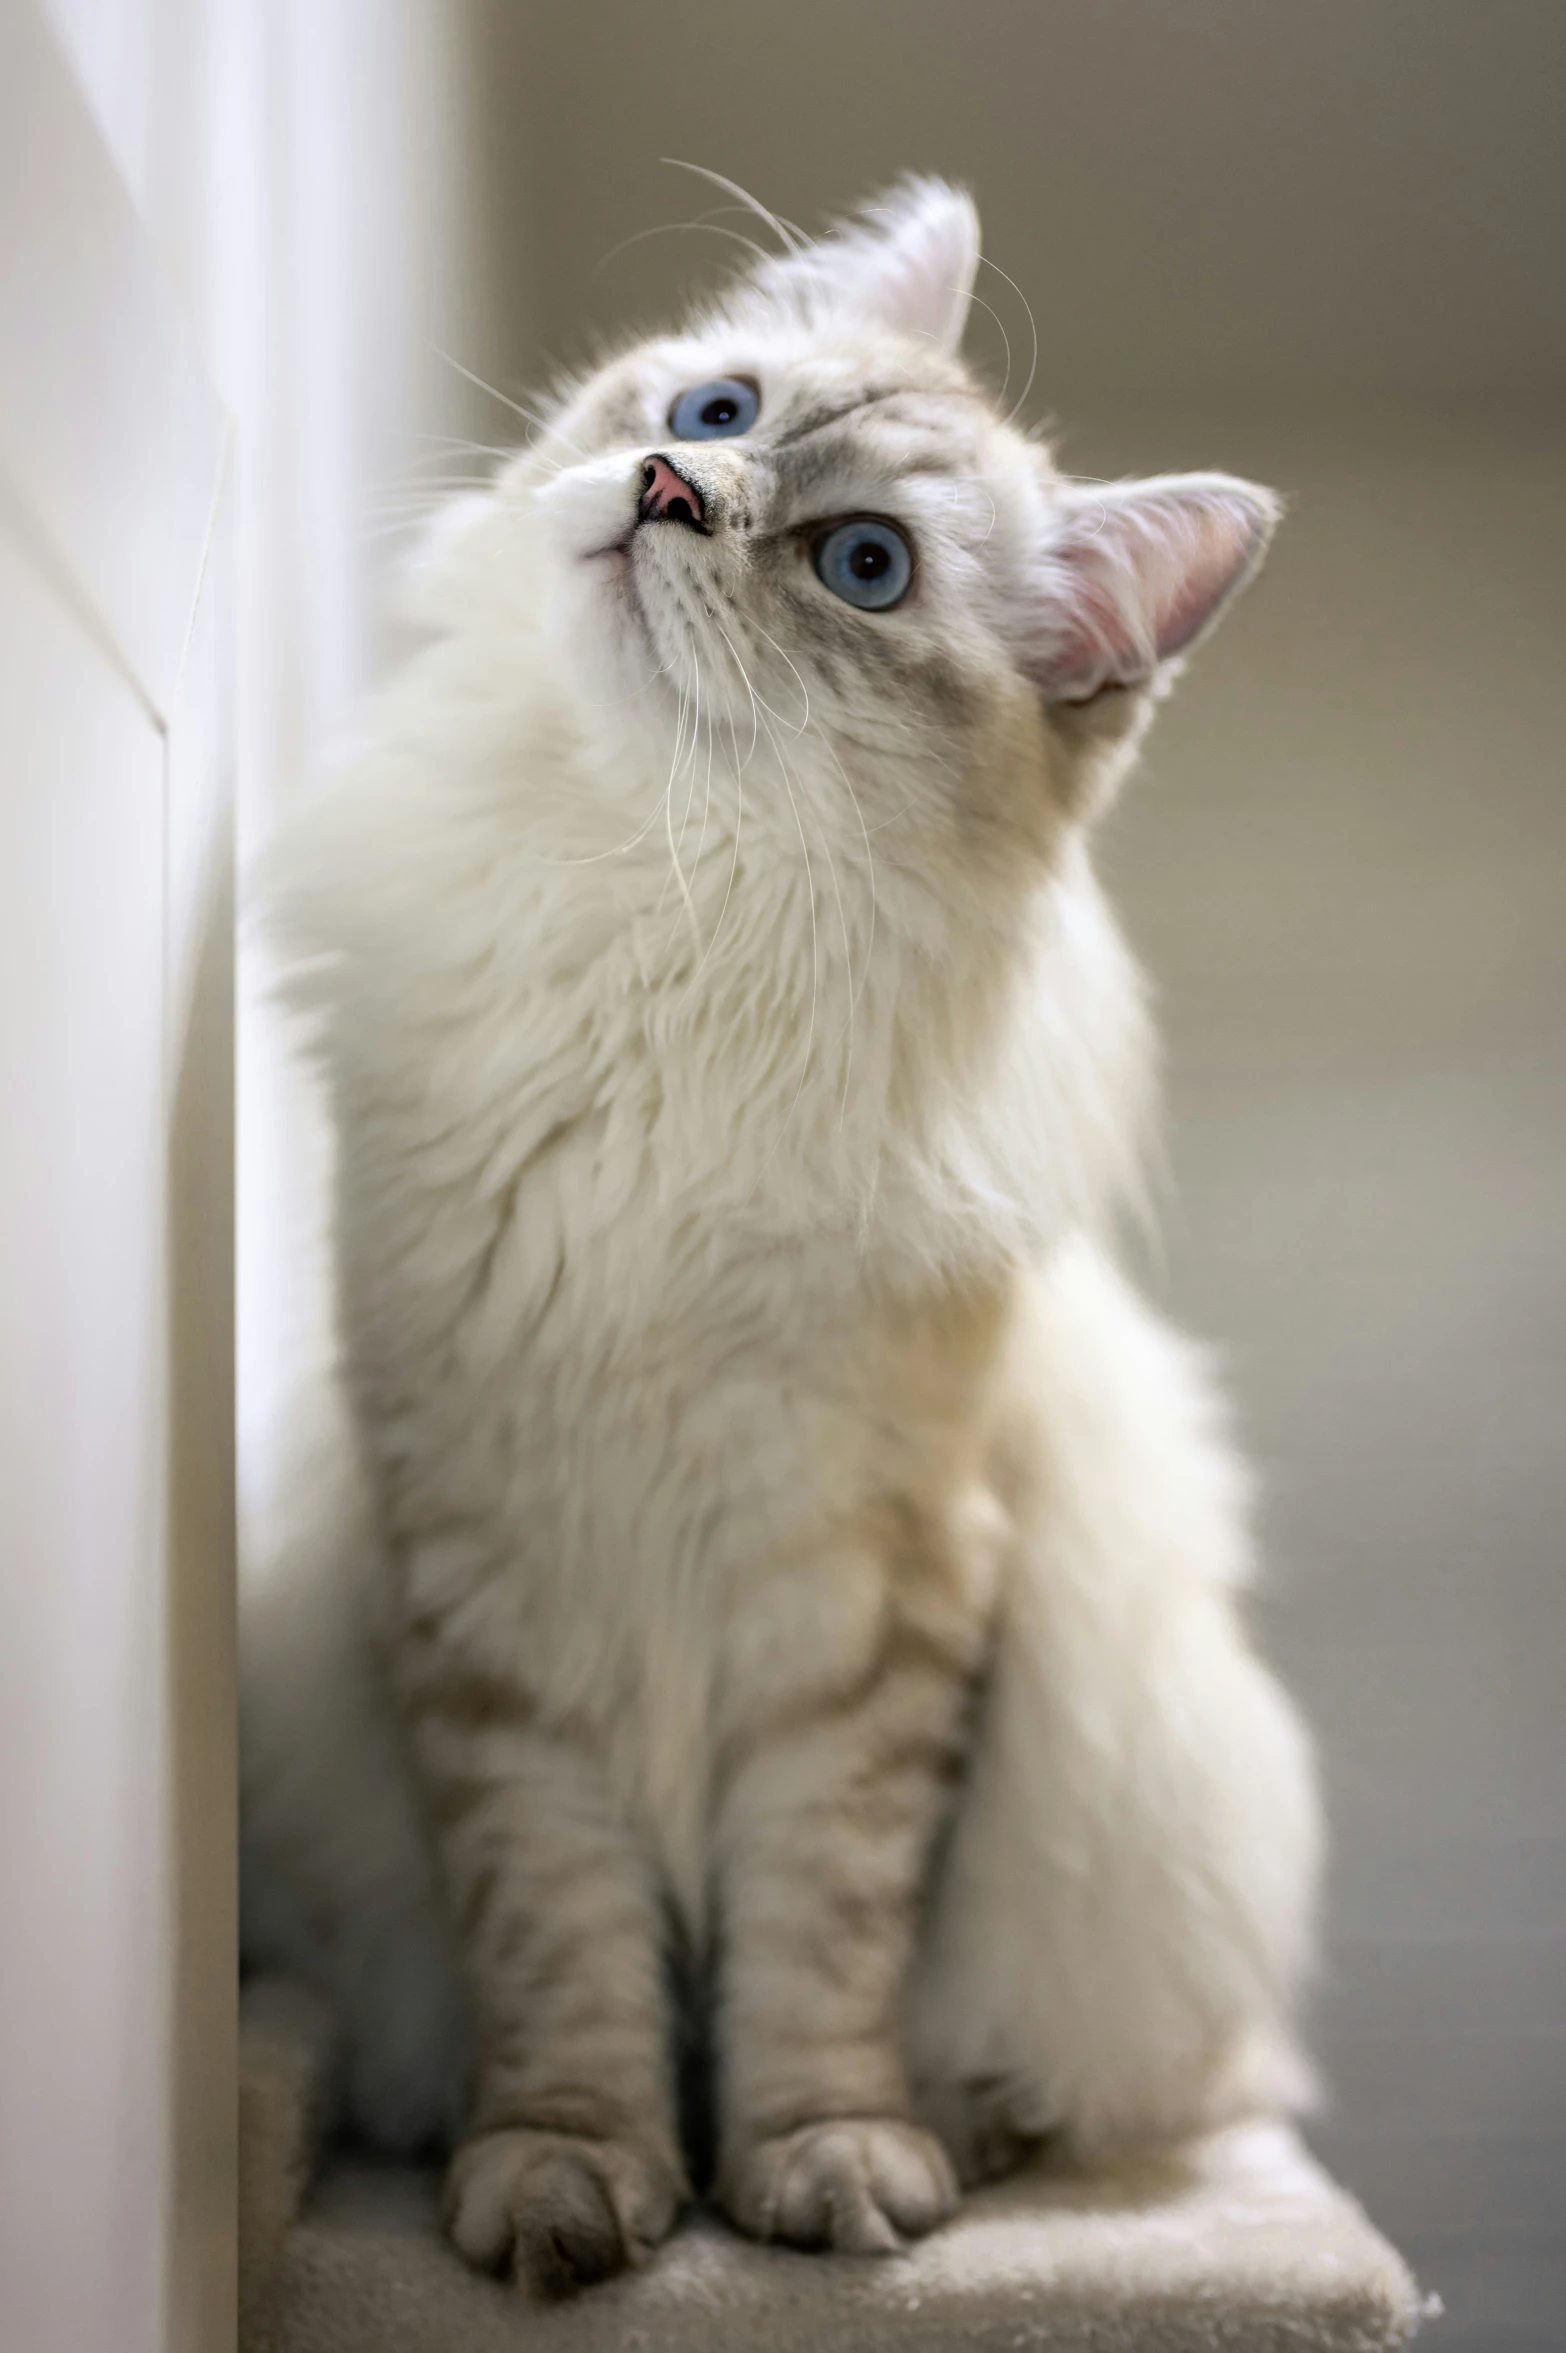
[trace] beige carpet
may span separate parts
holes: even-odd
[[[436,2230],[434,2175],[323,2158],[330,2115],[331,2033],[319,2006],[298,1988],[264,1982],[245,1993],[241,2080],[242,2353],[682,2353],[1025,2353],[1382,2353],[1411,2339],[1423,2310],[1404,2263],[1284,2127],[1245,2126],[1105,2179],[1037,2170],[969,2199],[957,2221],[903,2257],[869,2263],[751,2246],[706,2216],[690,2219],[647,2271],[552,2308],[467,2272]]]

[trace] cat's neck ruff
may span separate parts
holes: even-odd
[[[1075,837],[1064,837],[1049,868],[986,875],[957,853],[933,865],[930,843],[846,822],[845,763],[830,746],[701,742],[674,780],[603,773],[603,729],[583,729],[549,679],[519,679],[499,702],[485,664],[449,645],[428,649],[385,704],[368,749],[324,798],[287,857],[292,929],[317,959],[296,991],[316,1008],[330,1081],[364,1133],[454,1179],[490,1190],[521,1178],[531,1156],[573,1122],[596,1131],[583,1223],[634,1216],[647,1227],[698,1219],[745,1245],[839,1236],[892,1281],[955,1277],[1031,1254],[1065,1228],[1101,1219],[1132,1183],[1148,1093],[1148,1036],[1138,978]]]

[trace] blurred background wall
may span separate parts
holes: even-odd
[[[1451,2353],[1555,2353],[1566,2340],[1566,1186],[1566,713],[1561,690],[1566,593],[1566,10],[1547,0],[1085,0],[661,0],[471,0],[495,298],[483,368],[511,392],[668,308],[733,250],[715,227],[755,228],[665,156],[721,171],[806,226],[910,167],[964,178],[981,198],[989,256],[973,346],[1016,395],[1040,341],[1027,414],[1057,419],[1065,463],[1085,473],[1218,464],[1282,487],[1292,510],[1266,575],[1184,685],[1104,846],[1109,877],[1159,985],[1169,1046],[1170,1184],[1157,1289],[1223,1352],[1265,1481],[1263,1631],[1319,1728],[1337,1843],[1316,2031],[1332,2099],[1316,2139],[1448,2303]],[[481,438],[505,440],[517,421],[492,404]]]

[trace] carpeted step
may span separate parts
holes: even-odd
[[[1044,2164],[968,2199],[954,2223],[900,2257],[874,2260],[806,2255],[748,2244],[708,2216],[692,2216],[646,2270],[551,2307],[468,2271],[438,2233],[436,2175],[334,2160],[310,2183],[331,2066],[330,2033],[310,1997],[270,1984],[246,1990],[242,2069],[244,2309],[241,2353],[838,2353],[1256,2353],[1385,2353],[1413,2336],[1424,2310],[1404,2263],[1284,2126],[1250,2124],[1091,2179]]]

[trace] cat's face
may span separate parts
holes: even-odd
[[[1042,504],[1035,469],[953,363],[939,353],[868,334],[787,335],[757,324],[646,346],[615,365],[576,402],[561,425],[585,455],[539,493],[557,545],[585,566],[603,638],[633,672],[649,669],[749,732],[752,688],[780,727],[798,728],[808,696],[813,721],[840,743],[885,732],[962,737],[1015,674],[1002,639],[1020,553],[1018,515]]]
[[[858,227],[768,263],[684,335],[647,343],[607,366],[566,401],[501,492],[528,507],[546,617],[563,673],[609,733],[644,750],[649,777],[709,756],[799,786],[815,823],[929,825],[992,838],[1004,852],[1020,838],[1039,840],[1095,797],[1167,664],[1197,637],[1257,562],[1275,511],[1267,494],[1217,475],[1091,489],[1062,480],[1044,451],[1007,423],[956,357],[977,259],[977,222],[967,198],[935,183],[904,189]]]

